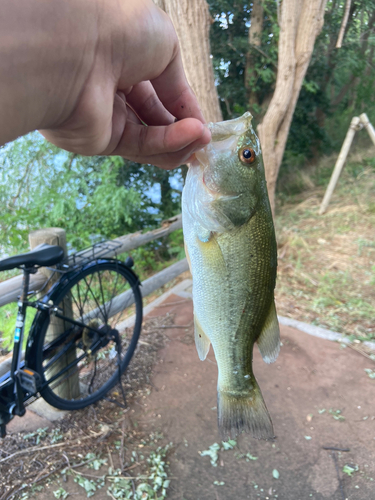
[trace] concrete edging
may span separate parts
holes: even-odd
[[[353,343],[347,337],[342,334],[320,327],[302,322],[294,319],[281,316],[278,316],[279,323],[283,325],[292,327],[310,335],[327,340],[348,344]],[[375,350],[375,342],[365,341],[360,343],[371,349]]]

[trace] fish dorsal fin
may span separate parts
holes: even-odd
[[[273,300],[268,313],[267,317],[265,321],[260,335],[257,341],[258,347],[261,353],[263,360],[267,363],[271,363],[275,362],[278,356],[280,349],[280,337],[279,326],[276,311],[274,300]]]
[[[195,342],[199,358],[203,361],[206,357],[208,353],[210,346],[210,341],[206,334],[204,332],[196,316],[194,315],[195,338]]]

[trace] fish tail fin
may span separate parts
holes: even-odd
[[[248,392],[236,393],[222,390],[218,387],[218,425],[221,435],[225,438],[229,437],[234,437],[243,431],[247,432],[257,439],[274,439],[273,425],[258,384],[253,376],[251,382],[252,387]]]

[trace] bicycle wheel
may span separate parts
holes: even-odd
[[[55,306],[55,314],[41,316],[42,324],[36,337],[37,341],[35,348],[35,367],[42,379],[40,392],[43,398],[54,407],[65,410],[73,410],[85,407],[104,397],[120,381],[120,375],[127,367],[135,350],[141,330],[142,318],[142,298],[137,277],[128,267],[117,261],[106,260],[89,264],[78,272],[68,275],[53,291],[50,298]],[[135,313],[134,327],[126,327],[125,319]]]

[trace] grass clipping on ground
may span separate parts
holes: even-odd
[[[110,498],[118,500],[164,500],[170,482],[167,455],[173,447],[158,430],[151,432],[144,431],[134,418],[134,404],[143,406],[145,397],[151,390],[150,380],[158,351],[168,340],[160,325],[173,325],[173,316],[168,314],[162,317],[147,319],[144,323],[141,337],[134,356],[122,380],[129,406],[125,411],[109,401],[103,400],[82,410],[70,413],[50,429],[42,428],[34,432],[9,433],[0,445],[0,500],[27,500],[35,498],[48,499],[72,497],[76,495],[80,498]],[[118,385],[110,394],[110,398],[124,404]]]
[[[277,212],[275,223],[278,242],[278,277],[276,289],[276,299],[278,314],[327,328],[347,335],[360,340],[375,340],[375,168],[374,149],[361,153],[352,154],[346,164],[326,213],[320,216],[318,212],[330,174],[336,160],[335,156],[324,159],[314,171],[309,179],[310,189],[294,196],[285,197]]]

